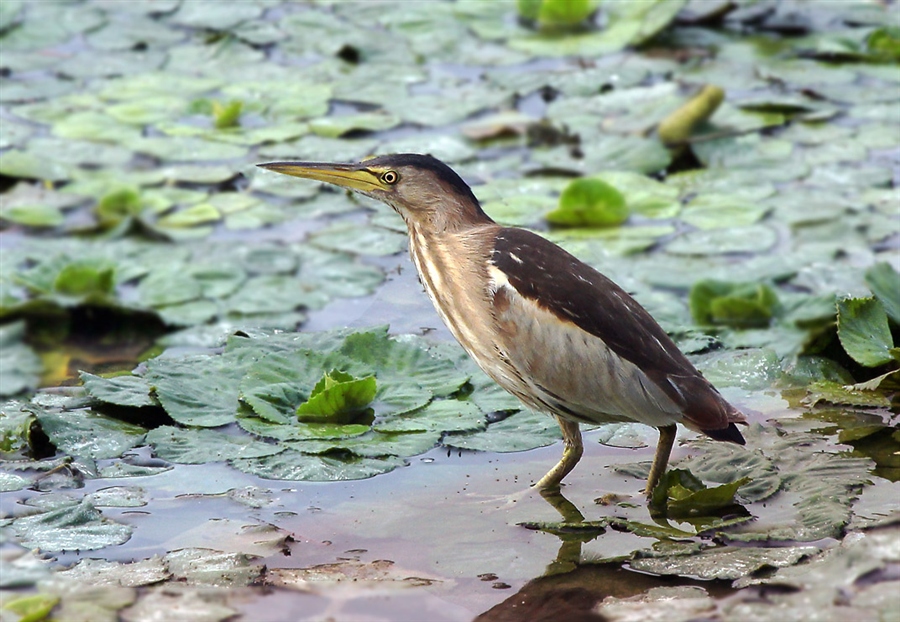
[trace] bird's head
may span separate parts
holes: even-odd
[[[410,154],[397,154],[377,157],[358,163],[275,162],[258,165],[263,168],[288,175],[330,183],[379,200],[389,205],[403,217],[407,224],[433,232],[452,231],[470,226],[492,222],[482,210],[478,201],[467,184],[450,167],[430,155]]]

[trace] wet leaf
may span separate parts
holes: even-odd
[[[181,424],[205,427],[217,427],[234,421],[237,407],[238,390],[235,385],[230,362],[219,356],[196,355],[180,359],[155,359],[148,362],[148,370],[144,377],[150,383],[154,395],[172,419]]]
[[[347,252],[356,252],[362,254],[376,256],[385,256],[398,254],[406,248],[406,235],[383,228],[369,224],[361,225],[350,223],[346,224],[340,223],[323,229],[310,236],[310,240],[313,244],[328,249]]]
[[[135,604],[118,614],[124,622],[151,622],[157,619],[160,613],[176,611],[184,618],[196,622],[223,622],[238,614],[237,610],[227,605],[226,591],[191,587],[184,587],[150,591]]]
[[[326,593],[345,583],[358,587],[367,587],[380,589],[403,588],[427,586],[442,582],[436,578],[421,576],[412,576],[409,569],[396,568],[394,562],[387,560],[378,560],[366,563],[355,560],[344,560],[336,563],[318,565],[305,568],[289,568],[275,569],[269,573],[266,581],[272,585],[303,592]]]
[[[890,362],[894,359],[890,352],[893,345],[893,340],[884,307],[880,301],[874,298],[845,298],[837,301],[838,315],[838,334],[841,344],[850,356],[860,364],[869,367],[876,367]]]
[[[53,227],[62,224],[66,218],[60,208],[79,202],[80,198],[52,193],[48,191],[42,192],[30,184],[19,183],[14,190],[3,194],[3,200],[0,204],[0,218],[18,224],[35,227]]]
[[[716,487],[708,488],[687,470],[675,469],[668,471],[654,490],[650,504],[667,517],[676,518],[714,515],[721,510],[735,505],[735,494],[740,487],[750,482],[750,478],[745,477]]]
[[[282,446],[265,443],[251,437],[234,435],[207,429],[183,429],[170,426],[162,426],[148,432],[147,442],[152,445],[157,456],[167,461],[185,464],[203,464],[211,462],[221,462],[243,458],[254,458],[274,455],[284,450]]]
[[[80,376],[85,388],[92,397],[103,402],[116,405],[133,407],[156,406],[159,404],[150,396],[151,387],[142,377],[128,375],[105,378],[81,371]]]
[[[26,327],[24,320],[0,326],[0,396],[4,397],[19,394],[37,387],[44,368],[40,358],[24,340]],[[0,444],[0,449],[7,444],[4,438]]]
[[[10,492],[24,489],[32,484],[31,480],[21,476],[14,474],[0,471],[0,492]]]
[[[739,328],[760,327],[768,326],[779,309],[779,302],[776,294],[772,288],[765,284],[746,284],[709,280],[694,283],[690,292],[690,309],[695,322],[702,325],[725,325]]]
[[[619,225],[627,219],[629,213],[624,196],[612,186],[597,179],[579,179],[570,183],[561,194],[558,208],[545,216],[551,224],[569,226],[607,227]]]
[[[133,603],[136,597],[134,590],[124,587],[107,585],[101,586],[84,584],[67,580],[56,574],[51,578],[41,581],[40,589],[58,596],[61,600],[56,615],[57,619],[75,622],[118,622],[118,611]]]
[[[693,231],[682,235],[671,242],[666,247],[666,252],[677,255],[715,255],[731,253],[738,253],[765,252],[775,245],[777,240],[777,235],[772,229],[764,225],[752,225],[744,227],[735,227],[721,230],[705,231]]]
[[[808,546],[796,546],[780,548],[736,548],[728,547],[709,549],[694,555],[678,555],[667,557],[634,558],[629,564],[634,570],[662,575],[673,575],[697,577],[705,580],[716,579],[738,579],[749,575],[762,568],[792,566],[801,560],[819,552],[819,548]]]
[[[827,402],[833,404],[862,407],[879,407],[886,408],[890,406],[890,397],[883,393],[852,384],[846,384],[829,380],[818,380],[808,384],[808,395],[805,402],[811,405],[815,405],[821,402]]]
[[[248,585],[254,582],[263,571],[264,565],[255,562],[254,556],[238,553],[227,553],[215,550],[199,548],[187,548],[170,552],[165,557],[166,564],[175,579],[193,585],[223,587],[232,587]]]
[[[35,595],[21,596],[17,597],[4,603],[0,610],[6,611],[16,616],[17,622],[37,622],[44,621],[60,600],[58,596],[43,594],[33,594]]]
[[[539,0],[536,13],[525,3],[519,1],[519,9],[522,16],[531,19],[536,19],[541,26],[551,28],[572,26],[584,20],[595,8],[595,3],[591,0],[576,0],[572,1],[562,0]]]
[[[20,543],[27,547],[50,551],[95,550],[124,543],[129,539],[133,530],[133,526],[121,524],[104,517],[87,499],[81,500],[70,499],[39,513],[14,519],[11,528]]]
[[[90,412],[74,410],[60,413],[41,410],[35,413],[42,429],[58,450],[72,456],[99,459],[118,457],[127,450],[140,444],[144,440],[145,428]]]
[[[320,136],[335,138],[342,136],[354,131],[376,131],[389,129],[401,123],[399,118],[383,112],[374,112],[349,115],[322,117],[309,121],[309,127],[314,133]]]
[[[486,430],[471,434],[450,436],[442,442],[446,446],[479,451],[508,452],[523,451],[556,443],[561,437],[559,427],[555,420],[546,414],[524,411],[509,416],[498,422],[489,424]]]
[[[275,455],[260,458],[235,460],[232,464],[240,470],[266,479],[316,481],[337,481],[363,479],[391,471],[406,464],[402,458],[390,456],[376,458],[348,457],[324,455],[312,455],[289,449]]]
[[[900,274],[888,262],[881,262],[868,269],[865,274],[865,279],[876,298],[883,306],[888,316],[895,324],[900,325]]]
[[[351,375],[335,369],[325,374],[313,388],[308,400],[299,405],[296,412],[300,421],[315,423],[335,423],[340,424],[353,423],[362,410],[368,407],[376,395],[376,380],[374,376],[355,378]]]

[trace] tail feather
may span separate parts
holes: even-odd
[[[735,424],[736,423],[729,423],[728,427],[717,429],[706,429],[700,430],[705,434],[715,440],[731,442],[741,445],[745,445],[745,440]]]

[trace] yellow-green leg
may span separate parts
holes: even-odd
[[[649,473],[645,492],[647,496],[651,495],[653,490],[659,482],[665,472],[674,443],[676,436],[676,424],[665,426],[658,427],[659,433],[659,437],[655,457]]]
[[[564,444],[564,449],[562,457],[556,465],[533,486],[544,490],[559,486],[562,480],[576,465],[583,454],[583,443],[578,423],[556,417],[562,431]]]

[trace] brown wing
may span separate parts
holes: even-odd
[[[563,320],[598,338],[617,355],[638,367],[671,399],[681,407],[687,425],[720,440],[728,440],[743,444],[744,440],[732,422],[743,422],[744,416],[727,402],[696,369],[647,311],[627,293],[605,276],[556,245],[529,231],[515,228],[502,228],[496,235],[492,263],[505,274],[510,284],[521,295]]]

